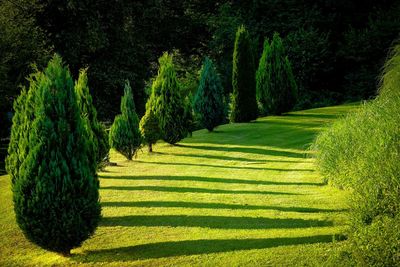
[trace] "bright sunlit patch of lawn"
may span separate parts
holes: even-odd
[[[71,258],[65,258],[37,247],[25,239],[15,222],[12,204],[9,176],[0,176],[0,265],[49,265],[53,264],[68,265],[96,265],[103,264],[115,266],[146,265],[152,266],[167,265],[220,265],[224,266],[249,265],[289,265],[318,264],[326,258],[334,245],[332,241],[342,234],[346,226],[346,192],[323,185],[323,179],[315,170],[312,158],[308,154],[308,147],[318,131],[339,116],[353,109],[357,105],[343,105],[332,107],[294,112],[284,116],[259,118],[256,122],[220,126],[213,134],[203,130],[195,132],[191,138],[187,138],[176,146],[160,143],[156,145],[151,155],[144,148],[133,161],[128,161],[113,151],[110,159],[118,165],[114,167],[107,167],[106,171],[99,174],[103,218],[94,236],[85,242],[81,248],[73,249]]]

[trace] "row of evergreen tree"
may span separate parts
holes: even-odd
[[[192,105],[184,101],[184,97],[180,92],[180,87],[174,66],[172,55],[165,53],[159,60],[159,69],[157,77],[152,83],[151,94],[146,104],[146,112],[139,123],[138,117],[135,112],[133,95],[128,82],[125,87],[125,93],[121,102],[121,114],[116,117],[110,131],[110,145],[127,158],[132,159],[142,142],[149,145],[149,151],[152,151],[152,147],[160,138],[171,144],[177,143],[191,132],[194,119],[203,127],[210,131],[227,120],[227,107],[220,79],[213,62],[209,58],[205,59],[201,70],[199,86],[195,96],[193,105],[194,117],[192,113]],[[281,39],[277,33],[273,37],[272,41],[265,40],[263,53],[259,62],[258,71],[255,70],[255,57],[253,52],[252,41],[245,27],[241,26],[237,31],[234,48],[232,81],[233,93],[231,99],[230,122],[246,122],[256,119],[259,114],[265,115],[270,114],[279,115],[290,110],[294,105],[296,100],[297,88],[287,56]]]
[[[15,111],[6,166],[12,180],[14,208],[18,224],[27,238],[43,248],[69,255],[70,249],[78,246],[93,233],[96,228],[101,215],[99,200],[99,181],[96,173],[108,156],[110,146],[130,160],[134,157],[142,143],[148,144],[150,152],[154,143],[161,139],[171,144],[175,144],[192,132],[194,116],[203,127],[211,131],[227,119],[227,106],[219,76],[213,63],[209,58],[205,59],[201,72],[199,86],[192,106],[181,93],[172,55],[165,53],[159,60],[159,72],[152,84],[151,94],[146,104],[146,112],[140,121],[136,113],[133,94],[130,84],[126,81],[121,104],[121,114],[117,115],[110,129],[108,137],[103,125],[99,123],[89,90],[86,68],[80,71],[78,79],[75,84],[68,69],[64,64],[60,56],[56,55],[52,58],[44,72],[37,71],[29,77],[30,87],[23,90],[14,104]],[[233,89],[230,116],[231,122],[246,122],[256,119],[259,113],[257,106],[269,114],[279,114],[290,109],[294,104],[296,87],[279,35],[275,35],[271,43],[266,41],[259,67],[256,75],[252,42],[246,29],[242,26],[237,30],[233,60]]]

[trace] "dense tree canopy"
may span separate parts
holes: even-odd
[[[232,58],[236,28],[244,23],[252,38],[257,61],[262,51],[264,37],[271,38],[274,32],[279,32],[287,49],[288,57],[292,64],[294,76],[299,87],[299,106],[304,107],[328,104],[350,99],[368,98],[375,94],[379,67],[383,61],[392,42],[398,37],[400,29],[399,4],[396,0],[368,1],[276,0],[236,1],[228,0],[209,1],[191,0],[180,1],[164,0],[136,1],[101,1],[85,0],[55,1],[33,0],[0,1],[0,95],[4,98],[0,103],[1,122],[6,121],[5,113],[12,110],[12,102],[20,92],[19,84],[28,85],[24,77],[31,71],[30,64],[35,63],[42,68],[54,50],[67,61],[75,79],[80,68],[89,67],[88,75],[95,104],[101,120],[111,120],[118,112],[119,100],[123,93],[124,80],[128,79],[133,86],[138,114],[144,114],[146,99],[144,84],[157,73],[157,57],[165,51],[179,50],[186,73],[178,73],[179,78],[185,77],[185,84],[194,84],[201,61],[191,60],[208,56],[213,59],[221,76],[221,80],[226,96],[232,91]],[[7,127],[1,127],[6,130],[2,135],[7,135]]]

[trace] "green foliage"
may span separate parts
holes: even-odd
[[[220,80],[212,61],[207,57],[204,62],[200,76],[200,83],[195,97],[194,104],[194,109],[200,122],[201,126],[211,131],[217,126],[224,122],[226,115],[226,110],[224,102],[223,88],[222,88]]]
[[[108,137],[104,126],[98,121],[97,116],[97,112],[93,104],[92,98],[89,91],[87,73],[87,69],[82,69],[79,74],[79,77],[75,84],[75,90],[76,92],[78,105],[80,109],[82,118],[85,120],[86,124],[89,128],[88,130],[92,133],[93,144],[94,144],[93,152],[96,157],[96,160],[100,169],[104,164],[104,162],[108,155],[110,147],[109,146]]]
[[[400,247],[396,238],[400,235],[400,228],[391,226],[398,225],[398,214],[400,214],[400,167],[399,163],[400,151],[399,124],[400,126],[400,75],[400,45],[394,49],[393,57],[386,63],[379,96],[374,100],[362,106],[358,111],[335,123],[326,131],[317,137],[314,148],[318,150],[318,168],[331,183],[341,187],[351,188],[352,192],[352,212],[351,216],[352,228],[351,240],[355,243],[354,250],[357,257],[361,258],[360,262],[370,266],[379,262],[383,265],[390,266],[397,260],[400,252]],[[376,240],[370,243],[369,239]]]
[[[187,124],[187,117],[185,111],[185,104],[182,96],[180,90],[174,67],[172,56],[165,52],[159,60],[160,65],[158,75],[152,85],[152,94],[148,103],[150,109],[152,109],[158,120],[162,135],[163,140],[171,144],[175,144],[185,137],[188,133]]]
[[[109,137],[110,147],[115,149],[122,154],[130,161],[136,153],[141,144],[142,139],[139,128],[139,120],[137,115],[135,111],[135,105],[132,90],[130,86],[129,81],[125,81],[124,95],[121,99],[121,114],[117,115],[112,125],[110,130]]]
[[[256,99],[255,72],[254,56],[252,48],[252,43],[249,34],[243,25],[237,29],[236,36],[233,57],[232,85],[233,89],[232,98],[232,108],[230,118],[232,122],[247,122],[256,119],[258,114]]]
[[[20,92],[20,83],[24,86],[28,86],[28,82],[25,78],[31,72],[36,70],[31,65],[35,63],[41,67],[46,65],[51,53],[51,48],[43,30],[37,26],[37,21],[35,15],[41,6],[38,1],[20,0],[17,5],[12,1],[0,1],[0,71],[0,93],[1,97],[0,106],[0,119],[1,123],[0,132],[0,137],[8,137],[11,124],[7,113],[12,110],[12,104]]]
[[[398,2],[387,9],[378,9],[371,13],[367,22],[363,28],[349,27],[343,34],[343,44],[338,52],[340,59],[346,67],[346,71],[344,75],[344,82],[343,86],[348,93],[348,99],[366,99],[376,95],[376,88],[379,81],[379,73],[386,59],[387,54],[394,41],[399,37],[400,25],[400,19],[398,15],[400,11],[400,3]]]
[[[97,226],[100,216],[99,191],[99,184],[96,173],[96,163],[90,154],[93,144],[78,107],[72,79],[67,68],[63,66],[61,58],[55,55],[43,73],[36,73],[30,77],[31,85],[28,92],[23,91],[15,105],[15,117],[12,137],[7,164],[12,180],[13,200],[17,223],[27,238],[43,248],[65,254],[69,254],[70,249],[78,246],[93,233]],[[16,148],[15,143],[20,143],[20,147]]]
[[[330,35],[313,27],[303,28],[290,32],[283,41],[289,59],[291,64],[295,80],[298,86],[298,100],[296,104],[296,109],[303,109],[320,106],[327,106],[335,104],[335,99],[338,100],[338,96],[331,97],[328,93],[321,91],[329,88],[329,80],[334,67],[329,63],[333,61],[333,53],[331,50],[331,44],[329,40]],[[327,102],[332,99],[333,101]]]
[[[295,104],[297,93],[297,86],[294,79],[290,63],[288,59],[281,39],[279,35],[276,32],[270,45],[267,39],[264,43],[264,48],[256,75],[256,94],[261,113],[266,114],[280,115],[280,114],[291,110]]]
[[[206,26],[211,30],[212,37],[208,45],[210,51],[210,55],[214,60],[217,69],[221,76],[221,83],[224,89],[225,96],[232,92],[232,56],[234,48],[235,38],[236,32],[238,28],[243,22],[240,12],[234,8],[233,4],[229,2],[225,2],[216,9],[216,14],[210,15],[206,22]]]
[[[141,118],[139,126],[140,127],[140,131],[144,141],[148,146],[149,148],[149,152],[153,151],[152,147],[161,137],[158,119],[157,118],[154,113],[151,109],[147,109],[145,115]]]

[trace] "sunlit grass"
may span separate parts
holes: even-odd
[[[221,265],[225,266],[248,265],[316,265],[328,256],[333,244],[334,235],[341,236],[346,226],[346,193],[324,185],[322,177],[314,170],[314,160],[308,154],[308,146],[319,131],[338,116],[351,110],[355,104],[296,112],[285,116],[260,118],[254,123],[223,125],[212,134],[204,130],[195,132],[192,138],[187,138],[177,146],[161,143],[156,145],[151,155],[144,148],[132,162],[127,161],[119,154],[112,152],[112,161],[118,164],[114,167],[108,167],[105,172],[100,173],[102,210],[103,218],[95,235],[84,243],[82,247],[72,250],[72,258],[64,258],[54,253],[47,252],[26,241],[15,223],[8,176],[0,176],[0,234],[0,265],[49,265],[53,264],[70,265],[80,263],[84,265],[97,265],[101,263],[116,266],[139,265]]]

